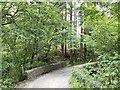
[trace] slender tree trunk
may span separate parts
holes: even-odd
[[[73,9],[72,11],[73,7],[72,9],[73,6],[71,1],[70,3],[70,23],[72,24],[73,23],[72,21],[72,17]],[[71,65],[73,62],[72,57],[73,59],[72,53],[72,49],[70,49],[70,61]],[[72,38],[70,38],[70,48],[72,48]],[[71,24],[71,26],[72,26],[72,25]],[[71,31],[72,33],[72,30]]]
[[[84,44],[84,60],[86,60],[87,52],[87,46],[88,45]]]
[[[67,55],[67,48],[66,39],[65,42],[65,58]]]
[[[61,50],[63,56],[64,54],[64,44],[62,42],[61,46]]]
[[[31,65],[33,63],[34,55],[35,55],[34,52],[33,50],[31,59],[30,62]]]
[[[76,33],[77,36],[77,15],[76,4],[76,0],[74,2],[74,30]],[[74,58],[74,62],[76,62],[77,57],[76,56],[77,52],[76,54],[76,50],[75,48],[73,54]],[[74,42],[74,46],[76,49],[76,42]]]
[[[83,59],[83,42],[82,44],[83,40],[83,37],[82,32],[83,34],[83,29],[81,27],[81,33],[80,38],[81,36],[80,45],[80,50],[81,50],[80,54],[80,58]]]
[[[84,55],[84,60],[86,60],[87,52],[87,46],[88,45],[84,44],[84,53],[83,51]],[[84,34],[87,34],[85,28],[84,30]]]
[[[63,44],[62,42],[61,47],[62,56],[64,56],[64,42]],[[64,18],[63,11],[62,13],[62,20]],[[63,30],[63,27],[62,28]]]
[[[67,1],[65,4],[65,19],[67,22]],[[65,58],[67,55],[67,48],[66,37],[65,38]]]
[[[56,46],[55,46],[55,50],[56,52],[58,47]]]

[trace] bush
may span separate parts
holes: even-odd
[[[3,90],[5,89],[5,90],[9,88],[14,88],[15,84],[15,82],[13,82],[13,80],[11,78],[7,77],[8,78],[4,78],[4,79],[0,81],[1,85],[0,85]]]
[[[70,82],[71,87],[76,88],[115,88],[119,87],[120,83],[120,72],[119,74],[120,68],[120,59],[116,53],[115,52],[114,56],[111,56],[107,55],[103,57],[99,58],[101,57],[97,58],[102,60],[103,61],[98,61],[96,64],[84,66],[83,68],[74,68],[72,74],[72,76]]]

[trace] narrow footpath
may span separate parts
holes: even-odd
[[[40,77],[33,81],[27,84],[23,87],[21,88],[69,88],[69,79],[71,75],[72,69],[72,67],[67,67],[57,70],[51,72],[40,76]]]
[[[87,64],[75,65],[76,66],[66,67],[61,69],[55,70],[51,72],[41,75],[41,76],[34,80],[25,82],[20,84],[21,85],[16,86],[16,88],[70,88],[69,85],[69,80],[71,76],[73,67],[81,67],[88,64],[91,64],[93,63],[87,63]]]

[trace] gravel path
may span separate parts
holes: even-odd
[[[69,88],[69,79],[71,75],[72,67],[67,67],[65,68],[64,68],[57,70],[51,72],[43,75],[38,78],[35,80],[31,82],[30,82],[23,87],[21,88]]]
[[[81,67],[88,64],[93,64],[94,62],[93,63],[89,63],[85,64],[77,65],[71,67],[67,67],[57,70],[55,70],[46,74],[41,75],[41,76],[36,79],[31,81],[27,81],[23,82],[16,86],[16,88],[69,88],[69,80],[71,76],[72,68],[75,67]]]

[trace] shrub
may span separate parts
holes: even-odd
[[[101,55],[101,59],[100,57],[97,59],[100,59],[103,61],[98,61],[96,64],[84,66],[83,68],[74,68],[72,74],[72,76],[70,82],[71,87],[76,88],[115,88],[119,87],[120,81],[120,72],[119,74],[120,68],[120,58],[119,58],[117,53],[116,53],[112,56],[106,55],[105,57],[105,54],[103,58]]]

